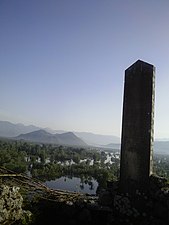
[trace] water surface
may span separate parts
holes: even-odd
[[[67,177],[63,176],[55,180],[47,181],[45,183],[46,186],[50,188],[55,190],[57,189],[70,191],[75,192],[85,193],[92,194],[96,194],[96,191],[98,186],[98,182],[94,179],[93,178],[89,180],[85,180],[77,177]]]

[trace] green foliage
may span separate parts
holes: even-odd
[[[161,154],[157,155],[154,158],[154,173],[158,175],[159,176],[165,177],[165,178],[169,179],[169,155],[159,155]]]
[[[111,157],[111,154],[105,153],[104,151],[99,152],[98,150],[73,147],[60,146],[44,144],[38,144],[26,142],[10,140],[0,140],[0,165],[14,171],[18,173],[25,173],[29,172],[32,176],[44,181],[58,178],[66,175],[91,178],[90,177],[95,178],[101,186],[105,186],[107,180],[117,180],[119,177],[119,172],[120,162],[119,158]],[[162,176],[169,178],[169,156],[157,155],[154,158],[154,170],[157,175]],[[108,154],[111,159],[112,164],[108,163],[104,163]],[[74,164],[70,163],[73,161]],[[91,161],[93,162],[91,165]]]
[[[3,166],[9,169],[19,173],[25,172],[27,168],[27,166],[25,162],[25,157],[26,153],[24,152],[20,152],[17,147],[18,147],[17,143],[15,142],[4,142],[0,141],[0,166]]]
[[[55,179],[60,177],[62,173],[61,168],[58,164],[50,163],[45,165],[41,164],[36,164],[33,169],[32,172],[32,176],[42,180],[44,181],[49,180]]]

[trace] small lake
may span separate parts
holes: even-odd
[[[67,177],[63,176],[58,179],[49,181],[46,181],[44,184],[48,187],[55,190],[57,189],[70,191],[75,192],[85,193],[92,194],[96,194],[96,191],[98,186],[98,182],[94,179],[93,178],[89,180],[82,180],[81,178],[75,177]]]

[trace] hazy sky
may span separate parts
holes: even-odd
[[[112,134],[120,137],[123,94],[124,71],[139,58],[156,66],[156,92],[155,115],[155,137],[169,137],[169,105],[168,101],[169,95],[169,0],[145,0],[139,1],[133,0],[0,0],[0,120],[6,120],[16,123],[32,124],[57,129],[80,131],[88,131],[103,134]]]

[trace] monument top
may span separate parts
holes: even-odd
[[[135,69],[143,71],[142,70],[143,66],[145,70],[146,67],[147,69],[151,69],[152,71],[152,68],[154,72],[155,71],[155,67],[153,65],[143,61],[139,59],[140,60],[138,60],[130,66],[124,71],[128,72],[127,71],[137,70]]]

